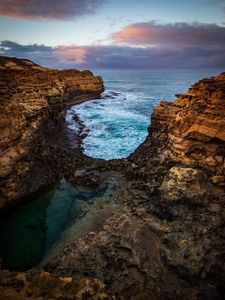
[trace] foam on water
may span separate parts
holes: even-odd
[[[88,136],[84,139],[85,153],[90,156],[102,158],[106,159],[126,157],[129,153],[128,144],[131,149],[135,148],[145,139],[148,120],[148,116],[133,108],[132,107],[137,99],[133,94],[127,95],[120,93],[115,96],[111,96],[111,98],[90,101],[73,107],[68,114],[67,122],[69,127],[76,130],[75,124],[69,120],[74,113],[78,114],[82,121],[84,121],[86,126],[89,130]],[[102,97],[109,97],[112,93],[107,91]]]
[[[79,129],[73,119],[73,115],[76,113],[85,125],[88,133],[84,141],[84,150],[85,154],[95,158],[111,159],[127,157],[131,153],[143,142],[147,135],[147,131],[150,121],[150,116],[154,105],[159,102],[165,99],[171,101],[175,98],[175,94],[184,92],[189,88],[191,84],[204,77],[215,75],[217,72],[207,71],[195,73],[187,72],[175,72],[143,71],[139,72],[123,71],[103,71],[99,72],[104,79],[106,90],[100,99],[92,100],[72,107],[67,111],[66,120],[68,127],[76,131]]]

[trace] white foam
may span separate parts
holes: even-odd
[[[194,73],[192,74],[177,72],[153,72],[149,71],[133,72],[111,72],[102,72],[106,87],[106,91],[101,98],[86,102],[71,108],[67,114],[66,118],[68,125],[71,129],[78,130],[72,117],[75,112],[89,130],[87,136],[84,141],[84,151],[87,155],[98,158],[108,159],[125,157],[135,150],[146,137],[153,105],[164,99],[173,100],[175,94],[183,92],[189,87],[191,83],[205,76]]]

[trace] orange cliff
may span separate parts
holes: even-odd
[[[24,273],[12,272],[4,270],[0,271],[0,286],[3,299],[58,299],[65,294],[68,298],[85,299],[158,299],[189,299],[193,300],[206,299],[224,299],[225,281],[224,249],[225,243],[225,229],[224,225],[225,209],[224,163],[225,151],[224,131],[225,109],[225,74],[199,81],[186,93],[178,96],[174,103],[163,101],[154,108],[148,138],[126,159],[106,161],[86,158],[77,151],[70,152],[64,145],[60,132],[64,123],[63,109],[75,89],[70,90],[72,79],[63,92],[45,98],[46,93],[54,88],[59,89],[55,81],[65,76],[69,71],[46,71],[36,70],[39,66],[33,65],[34,71],[18,71],[5,71],[2,81],[10,78],[4,88],[9,88],[9,92],[4,92],[3,118],[5,125],[0,127],[7,132],[10,139],[5,136],[5,143],[1,143],[1,147],[6,147],[2,154],[5,173],[1,170],[1,206],[18,199],[20,195],[25,196],[74,169],[70,178],[73,185],[86,186],[100,182],[113,174],[117,186],[121,188],[118,194],[109,193],[110,201],[101,201],[98,197],[76,215],[74,222],[78,220],[79,236],[74,229],[74,223],[69,224],[72,228],[71,233],[59,236],[53,251],[41,261],[41,271],[38,266]],[[28,105],[30,99],[34,99],[34,94],[40,102],[46,100],[46,107],[42,103],[40,111],[32,108],[33,101]],[[19,98],[10,88],[16,75]],[[25,88],[32,82],[28,94],[20,82],[26,82]],[[26,99],[27,108],[20,104],[21,99]],[[103,87],[99,78],[99,92]],[[45,88],[37,88],[42,84],[46,84]],[[59,85],[68,79],[61,79]]]
[[[152,123],[150,129],[151,137],[155,140],[162,141],[163,147],[160,151],[160,156],[162,160],[169,158],[182,163],[187,166],[191,166],[203,168],[210,174],[213,182],[224,187],[225,183],[225,72],[215,77],[201,80],[192,86],[186,93],[177,95],[174,102],[168,102],[164,101],[159,103],[155,108],[152,115]]]
[[[104,89],[103,81],[101,77],[95,76],[88,70],[82,72],[77,70],[62,70],[62,71],[50,69],[39,66],[28,60],[23,60],[15,58],[0,57],[0,110],[1,114],[0,123],[0,193],[0,208],[6,206],[16,199],[28,196],[43,187],[55,182],[56,179],[63,175],[63,168],[70,163],[67,156],[67,161],[63,160],[62,153],[66,149],[60,142],[63,138],[58,134],[63,130],[64,122],[64,109],[67,105],[97,97]]]

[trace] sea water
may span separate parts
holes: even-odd
[[[85,125],[87,135],[83,142],[84,144],[84,153],[89,156],[96,158],[101,158],[107,160],[127,157],[131,153],[144,141],[147,135],[147,129],[150,123],[150,116],[154,106],[162,100],[173,101],[175,98],[175,94],[183,93],[195,82],[205,77],[213,76],[219,73],[219,70],[190,71],[161,71],[115,70],[98,70],[95,74],[102,76],[105,84],[105,91],[99,99],[92,100],[72,107],[67,111],[66,120],[68,127],[75,131],[79,129],[73,118],[74,113],[78,115],[80,119]]]
[[[109,203],[109,214],[110,216],[118,192],[120,191],[120,180],[110,175],[96,190],[91,190],[78,186],[74,186],[70,183],[63,180],[49,190],[27,200],[26,202],[7,214],[0,217],[0,260],[2,268],[14,271],[25,271],[37,265],[44,258],[48,257],[51,249],[53,246],[55,255],[61,250],[66,243],[91,231],[95,231],[101,220],[101,216],[103,213],[103,207]],[[102,209],[99,213],[99,205]]]

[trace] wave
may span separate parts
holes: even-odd
[[[84,154],[97,158],[110,159],[127,157],[131,153],[143,142],[147,135],[147,130],[150,120],[150,115],[154,105],[160,101],[165,99],[171,101],[174,99],[174,95],[180,93],[185,92],[190,85],[202,77],[210,75],[205,73],[159,72],[153,72],[149,71],[136,73],[132,72],[109,72],[103,71],[101,75],[103,76],[105,82],[106,90],[99,99],[95,99],[72,107],[67,111],[66,120],[68,127],[76,132],[80,130],[79,126],[74,119],[74,114],[76,114],[85,126],[87,134],[83,141]]]

